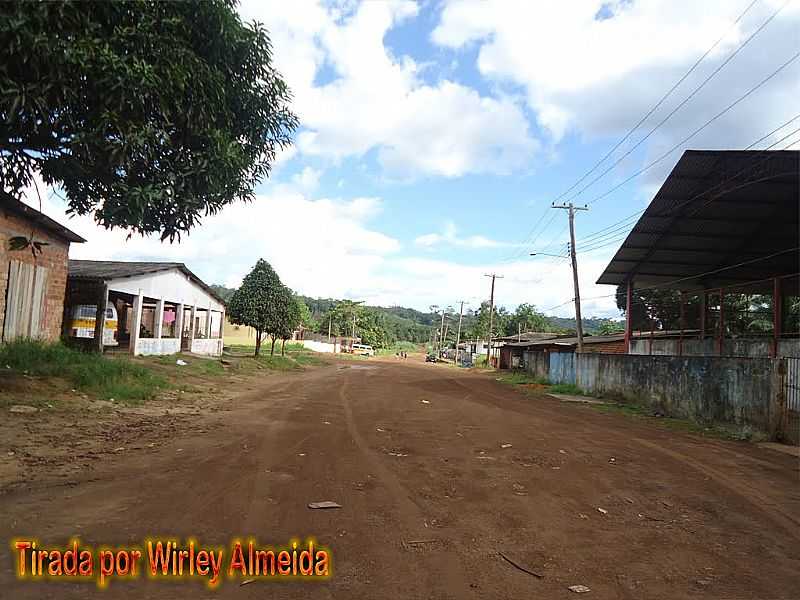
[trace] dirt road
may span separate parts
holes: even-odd
[[[0,571],[0,598],[384,598],[572,598],[568,586],[582,584],[592,589],[586,598],[798,598],[800,563],[800,480],[796,458],[743,443],[714,441],[668,431],[585,406],[560,402],[547,396],[524,395],[487,377],[440,366],[387,361],[341,362],[302,374],[271,377],[258,389],[236,398],[232,409],[206,415],[200,433],[176,434],[149,452],[120,453],[69,487],[42,480],[0,496],[0,536],[4,541]],[[102,593],[91,583],[47,583],[16,580],[9,539],[32,535],[44,543],[65,545],[76,534],[85,544],[138,545],[149,536],[193,537],[203,544],[229,546],[230,538],[254,536],[262,544],[284,544],[292,537],[314,536],[332,551],[334,574],[327,582],[257,582],[244,586],[228,579],[213,591],[198,581],[113,580]],[[338,510],[308,510],[308,502],[333,499],[344,507]],[[527,574],[500,557],[499,552],[543,577]]]

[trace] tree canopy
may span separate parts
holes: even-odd
[[[2,2],[0,10],[0,187],[18,198],[38,171],[45,182],[64,191],[70,212],[81,215],[93,213],[96,221],[106,228],[120,227],[141,234],[156,233],[171,241],[197,224],[201,216],[214,213],[231,202],[252,199],[254,185],[267,176],[278,151],[289,145],[298,121],[289,108],[291,93],[273,66],[271,42],[260,24],[244,24],[236,13],[234,0],[208,0],[201,2],[162,2],[154,0],[119,2],[65,0],[58,2]]]
[[[282,330],[287,291],[276,273],[267,261],[259,259],[253,269],[244,279],[241,286],[234,292],[227,305],[228,315],[231,323],[253,327],[256,332],[256,341],[255,356],[259,355],[262,338],[263,334],[278,335]]]

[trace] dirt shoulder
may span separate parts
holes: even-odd
[[[329,362],[319,359],[300,361],[312,364],[304,366],[293,360],[266,357],[259,363],[244,355],[214,359],[189,355],[134,359],[134,363],[145,367],[165,380],[169,385],[153,398],[142,402],[124,402],[114,398],[100,399],[76,389],[70,382],[58,377],[38,377],[12,372],[3,373],[0,388],[0,485],[0,494],[40,483],[74,485],[79,477],[85,478],[101,462],[119,460],[134,453],[155,452],[166,441],[177,437],[205,434],[210,426],[208,417],[231,410],[238,398],[256,390],[263,391],[315,369],[328,366]],[[177,365],[178,359],[187,364]]]

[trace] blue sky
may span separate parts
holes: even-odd
[[[382,0],[364,3],[266,2],[245,0],[239,9],[244,19],[263,21],[272,35],[276,62],[295,94],[294,106],[302,125],[293,148],[279,157],[271,178],[257,188],[257,202],[225,209],[176,246],[99,230],[85,217],[66,222],[90,240],[72,251],[77,258],[183,260],[206,281],[236,285],[259,257],[271,262],[288,286],[311,296],[347,297],[384,305],[396,304],[425,309],[432,304],[447,306],[464,299],[473,307],[488,296],[487,271],[505,275],[497,287],[497,301],[509,307],[528,301],[545,310],[572,299],[571,276],[567,260],[528,257],[529,251],[562,252],[566,246],[566,213],[546,208],[590,168],[720,36],[721,42],[664,104],[598,172],[617,159],[681,101],[783,3],[759,0],[736,25],[731,25],[750,1],[711,0],[707,2],[626,0],[613,2],[421,2]],[[794,4],[787,7],[691,100],[617,167],[573,200],[578,203],[590,202],[673,145],[759,81],[800,47],[800,9]],[[796,63],[661,163],[577,217],[578,250],[588,246],[581,238],[643,208],[685,148],[742,148],[794,116],[800,91],[800,69]],[[584,315],[617,316],[610,289],[593,284],[619,243],[579,255]],[[51,198],[47,210],[63,220],[63,206]],[[570,316],[569,303],[549,312]],[[788,126],[760,147],[792,131]]]

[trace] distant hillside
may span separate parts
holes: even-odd
[[[383,307],[377,306],[365,306],[381,315],[388,340],[428,341],[433,327],[439,327],[441,315],[400,306]],[[591,317],[583,319],[584,332],[588,334],[608,333],[610,331],[624,329],[624,321],[604,318]],[[323,329],[322,318],[340,300],[329,298],[315,298],[299,295],[298,297],[307,305],[314,319],[321,323],[319,328]],[[575,318],[548,316],[547,320],[551,331],[575,331]],[[235,290],[221,285],[212,285],[211,288],[224,300],[228,300]],[[469,312],[464,315],[462,331],[467,336],[475,321],[475,313]]]

